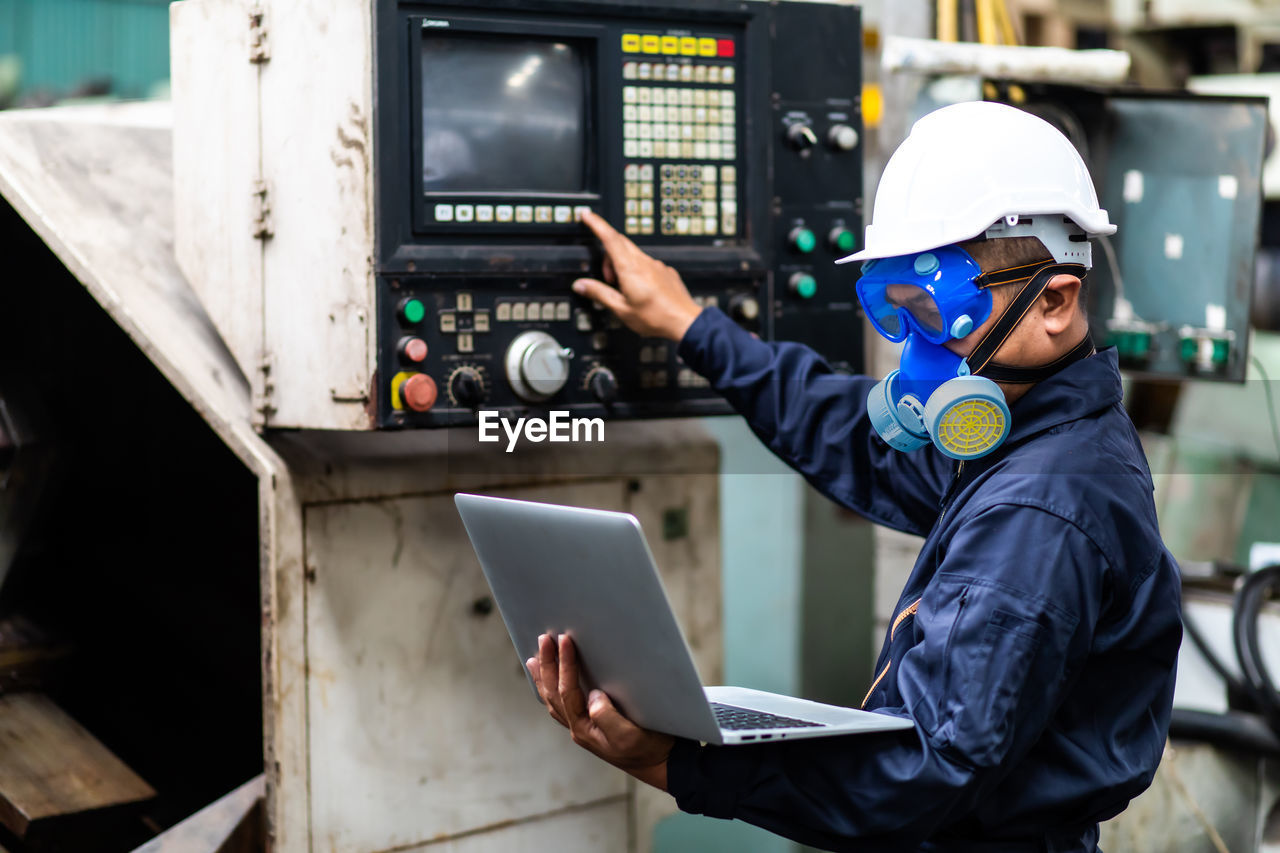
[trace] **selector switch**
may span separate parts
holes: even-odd
[[[818,139],[812,128],[808,125],[803,123],[796,123],[789,126],[786,133],[786,137],[790,145],[797,150],[804,151],[811,148],[817,144]]]
[[[598,366],[591,370],[587,377],[587,388],[596,400],[607,406],[615,402],[618,396],[618,385],[616,377],[608,367]]]
[[[476,408],[485,400],[487,393],[482,372],[479,368],[469,365],[464,365],[455,369],[449,376],[447,384],[447,392],[452,403],[455,407]]]
[[[516,395],[527,401],[540,402],[549,399],[561,390],[568,381],[570,364],[573,354],[572,350],[561,346],[552,336],[542,331],[526,331],[515,338],[508,348],[504,360],[504,366],[508,381]]]

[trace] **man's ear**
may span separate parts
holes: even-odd
[[[1060,334],[1068,330],[1075,320],[1078,311],[1082,282],[1078,277],[1067,274],[1058,274],[1051,279],[1041,297],[1041,305],[1045,331],[1052,335]]]

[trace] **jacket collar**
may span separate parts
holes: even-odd
[[[1123,399],[1123,390],[1119,373],[1117,352],[1114,347],[1108,347],[1087,358],[1077,361],[1032,388],[1011,407],[1011,430],[1006,446],[1022,441],[1034,435],[1085,417],[1112,406]]]

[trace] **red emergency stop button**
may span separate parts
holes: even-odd
[[[717,42],[717,56],[723,58],[735,57],[735,44],[733,40],[729,39],[719,39]]]
[[[429,376],[425,374],[415,374],[404,381],[400,389],[401,396],[408,408],[418,412],[425,412],[432,408],[438,397],[438,390],[436,382]]]

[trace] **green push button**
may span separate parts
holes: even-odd
[[[816,246],[816,237],[813,231],[802,226],[798,226],[792,230],[788,236],[789,242],[791,246],[795,251],[806,254],[812,252]]]
[[[840,253],[848,253],[854,251],[856,244],[856,238],[852,231],[846,228],[838,226],[832,229],[828,236],[829,242],[833,250]]]
[[[402,324],[414,326],[422,322],[426,313],[426,309],[423,303],[419,300],[415,298],[406,298],[400,302],[398,313]]]
[[[801,272],[797,272],[792,275],[789,280],[789,287],[792,293],[803,299],[810,299],[816,294],[817,288],[817,284],[815,278],[810,274]]]
[[[1180,338],[1180,357],[1185,363],[1190,363],[1194,361],[1197,355],[1198,347],[1198,342],[1196,338],[1188,336]]]

